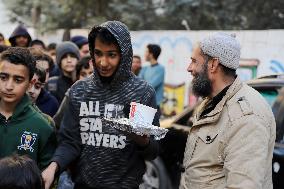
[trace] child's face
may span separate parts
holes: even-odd
[[[94,57],[95,55],[95,64],[96,68],[101,76],[105,77],[109,77],[113,75],[118,67],[120,62],[121,54],[120,56],[119,48],[114,44],[106,44],[102,43],[99,39],[96,39],[95,42]]]
[[[65,54],[62,59],[61,62],[61,68],[63,72],[69,74],[75,71],[77,62],[78,62],[78,60],[75,55],[71,54]]]
[[[0,100],[6,103],[18,103],[24,95],[29,87],[30,83],[29,78],[29,71],[27,67],[23,65],[19,65],[13,64],[5,60],[1,62],[0,63]]]
[[[41,69],[45,70],[46,74],[46,77],[45,82],[47,82],[49,78],[49,66],[48,61],[44,60],[39,60],[37,61],[36,62],[36,66],[37,68],[41,68]]]
[[[34,74],[34,75],[32,79],[31,86],[28,90],[28,93],[31,98],[33,102],[37,102],[36,101],[44,85],[44,83],[40,82],[39,79],[38,75]]]
[[[80,71],[79,77],[79,80],[83,79],[89,76],[93,73],[93,66],[90,65],[90,67],[88,69],[84,68],[83,67]]]
[[[17,46],[22,47],[27,47],[28,45],[28,38],[24,36],[20,36],[16,37],[15,41],[17,45]]]

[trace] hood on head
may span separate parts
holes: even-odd
[[[95,47],[95,43],[96,33],[100,28],[106,28],[116,39],[120,49],[121,55],[120,63],[118,68],[116,72],[115,73],[113,81],[121,81],[131,76],[132,74],[131,69],[133,53],[131,41],[130,33],[126,25],[121,22],[117,21],[108,21],[98,26],[93,27],[88,37],[89,45],[92,58],[94,62],[94,56],[93,52]],[[96,70],[96,68],[94,68],[95,70],[94,74],[98,74]]]
[[[56,51],[56,61],[58,65],[58,66],[61,70],[61,61],[64,55],[66,55],[68,53],[74,54],[78,60],[80,59],[80,55],[78,47],[73,43],[69,41],[64,41],[66,42],[63,42],[58,45],[57,44]]]
[[[28,38],[28,45],[29,45],[31,41],[31,37],[26,28],[27,27],[22,26],[24,25],[21,25],[17,26],[9,38],[9,41],[13,47],[16,46],[16,37],[20,36],[24,36]]]

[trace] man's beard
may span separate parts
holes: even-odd
[[[204,64],[204,65],[201,72],[197,73],[194,77],[192,81],[192,91],[194,95],[202,97],[207,97],[211,94],[212,90],[212,85],[210,80],[208,76],[207,68],[207,64]]]

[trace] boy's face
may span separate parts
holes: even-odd
[[[29,87],[30,86],[29,75],[29,71],[27,67],[23,65],[18,65],[10,63],[9,61],[3,60],[0,64],[0,100],[6,103],[18,103],[24,95]]]
[[[146,47],[145,52],[145,59],[146,61],[150,61],[151,59],[151,53],[149,51],[148,47]]]
[[[83,79],[91,75],[92,74],[94,69],[93,70],[93,66],[91,63],[88,69],[87,69],[83,67],[80,71],[79,76],[79,80]]]
[[[132,72],[136,73],[134,72],[138,71],[141,67],[141,60],[139,58],[135,57],[133,57],[132,68]]]
[[[81,58],[89,55],[89,48],[88,44],[86,44],[82,46],[80,50],[80,56]]]
[[[70,53],[71,54],[67,53],[69,54],[65,54],[62,59],[61,62],[61,68],[63,72],[69,74],[75,71],[77,62],[78,62],[78,60],[75,55],[74,55]]]
[[[48,61],[44,60],[39,60],[37,61],[36,62],[36,66],[37,68],[41,68],[41,69],[45,70],[46,74],[46,78],[45,82],[47,82],[49,78],[49,66]]]
[[[101,76],[105,77],[109,77],[113,75],[117,69],[119,65],[121,56],[118,45],[113,44],[105,44],[103,43],[98,39],[96,37],[95,44],[94,54],[95,58],[95,65],[97,70],[100,75]]]
[[[36,101],[40,93],[42,88],[44,85],[44,83],[40,82],[39,79],[38,75],[34,74],[33,78],[32,79],[31,86],[28,90],[28,93],[31,98],[33,102],[37,102]]]
[[[16,36],[15,43],[16,41],[16,46],[21,47],[27,47],[28,45],[28,38],[24,36],[18,36],[17,38]]]

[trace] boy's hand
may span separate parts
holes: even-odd
[[[144,135],[143,136],[137,135],[133,133],[127,133],[127,136],[137,143],[139,146],[144,147],[148,145],[150,140],[148,136]]]
[[[45,189],[49,189],[52,184],[54,180],[54,176],[58,168],[58,166],[56,162],[52,162],[42,173],[42,177],[44,182],[45,188]]]

